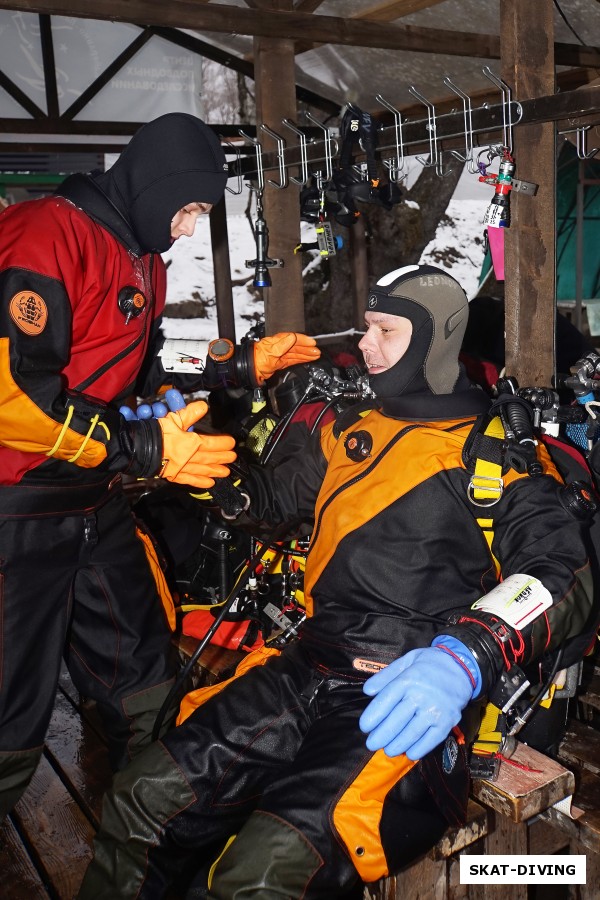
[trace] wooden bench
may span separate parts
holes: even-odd
[[[527,900],[527,885],[459,885],[459,854],[472,852],[489,854],[543,852],[530,850],[529,823],[559,800],[574,794],[576,778],[567,767],[518,742],[510,761],[502,761],[497,781],[491,782],[480,780],[474,782],[465,826],[449,829],[430,851],[399,874],[365,886],[363,900],[457,900],[480,900],[482,887],[487,888],[486,896],[501,896],[503,900]],[[198,679],[204,683],[212,683],[231,671],[242,654],[213,647],[203,653],[198,665]],[[183,637],[178,644],[183,658],[189,657],[197,643],[195,639]],[[539,834],[542,829],[539,825],[530,838],[542,844]]]
[[[100,818],[101,800],[112,779],[106,747],[101,735],[93,707],[81,703],[66,674],[61,679],[43,757],[31,783],[13,812],[0,827],[0,897],[4,900],[71,900],[76,894],[92,854],[91,845]]]
[[[426,855],[397,875],[364,887],[364,900],[491,900],[527,900],[527,885],[460,885],[459,854],[534,853],[585,853],[587,857],[588,886],[573,886],[568,900],[597,900],[600,868],[600,734],[588,723],[571,719],[569,730],[560,748],[561,761],[570,772],[527,747],[519,747],[514,760],[544,771],[544,775],[516,769],[503,763],[496,783],[476,782],[469,806],[466,826],[449,830]],[[66,674],[62,676],[42,762],[29,788],[0,830],[0,900],[73,900],[92,853],[91,844],[100,817],[101,799],[111,780],[106,750],[93,706],[80,702]],[[242,654],[212,647],[203,655],[197,676],[205,683],[221,678],[233,668]],[[574,792],[575,818],[571,818],[551,805],[562,792]],[[197,643],[192,638],[179,648],[184,658],[192,652]],[[547,900],[539,893],[534,900]],[[589,683],[583,692],[589,694]]]

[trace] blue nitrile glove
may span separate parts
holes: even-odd
[[[181,393],[175,389],[170,389],[165,392],[165,397],[166,403],[162,401],[156,401],[152,404],[144,403],[140,404],[135,412],[129,407],[125,405],[119,408],[119,412],[129,421],[154,418],[156,419],[165,417],[169,411],[178,411],[186,406],[186,402]],[[194,430],[190,428],[187,430]]]
[[[410,651],[367,680],[363,687],[365,693],[374,698],[361,715],[359,726],[368,736],[366,743],[369,750],[384,749],[388,756],[406,755],[411,760],[421,759],[442,742],[461,718],[462,711],[477,691],[481,680],[477,663],[465,646],[456,641],[461,648],[460,657],[457,651],[435,646]]]

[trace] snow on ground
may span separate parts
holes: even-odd
[[[166,337],[205,340],[210,340],[217,335],[216,311],[209,223],[207,218],[201,218],[193,238],[180,238],[163,257],[168,264],[167,304],[176,304],[185,300],[196,299],[206,315],[201,318],[188,319],[168,317],[167,308],[163,328]],[[445,269],[462,284],[470,299],[476,293],[483,257],[483,216],[490,199],[490,191],[482,191],[482,199],[452,199],[433,239],[425,249],[421,261],[437,265]],[[248,329],[256,318],[256,314],[262,314],[263,306],[247,288],[245,284],[234,284],[247,278],[250,283],[254,270],[245,266],[245,260],[255,258],[255,245],[248,220],[243,213],[237,212],[227,217],[233,287],[236,333],[238,340]]]

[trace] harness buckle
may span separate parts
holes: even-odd
[[[479,507],[490,507],[498,503],[502,496],[504,488],[504,483],[502,477],[495,477],[487,476],[476,473],[472,475],[467,488],[467,496],[470,502]],[[475,498],[475,491],[483,491],[491,493],[498,496],[487,498],[483,501]]]

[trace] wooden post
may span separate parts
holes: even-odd
[[[230,260],[225,197],[213,207],[210,213],[211,241],[212,249],[218,331],[220,337],[228,338],[235,343],[235,322],[233,302]]]
[[[267,179],[278,180],[278,173],[265,172],[264,214],[269,232],[269,257],[284,260],[284,268],[270,268],[272,287],[264,289],[266,333],[271,334],[281,331],[304,331],[305,325],[301,255],[292,252],[300,241],[300,212],[297,186],[291,184],[285,189],[277,189],[267,183]],[[273,139],[260,131],[260,125],[264,124],[284,138],[286,129],[282,124],[282,118],[296,119],[295,66],[294,43],[291,39],[254,37],[254,57],[256,86],[257,136],[265,150],[274,151]],[[293,10],[292,0],[272,0],[274,9]]]
[[[556,180],[555,125],[551,122],[538,125],[515,126],[513,152],[516,164],[515,178],[540,184],[536,196],[532,197],[511,191],[511,224],[505,233],[506,373],[515,376],[521,386],[550,386],[555,364],[554,352],[556,301],[555,202]],[[554,49],[554,6],[552,0],[538,0],[534,3],[523,0],[501,0],[500,11],[502,78],[511,87],[514,100],[526,100],[555,92]]]
[[[365,327],[364,316],[367,306],[367,297],[369,286],[365,227],[363,218],[361,217],[349,228],[349,248],[352,284],[353,310],[353,328],[362,331]]]

